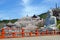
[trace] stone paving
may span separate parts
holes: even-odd
[[[0,39],[1,40],[60,40],[60,35],[56,35],[54,36],[42,36],[34,37],[30,37],[18,38],[12,38],[4,39]]]

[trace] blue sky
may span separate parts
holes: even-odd
[[[59,7],[60,5],[60,0],[0,0],[0,20],[5,19],[12,19],[21,18],[27,15],[30,16],[35,15],[33,14],[38,15],[42,13],[45,12],[50,9],[53,8],[55,8],[55,4],[57,3]]]

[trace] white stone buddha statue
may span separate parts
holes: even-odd
[[[44,27],[46,28],[50,28],[54,30],[56,29],[57,21],[56,23],[56,18],[57,17],[53,16],[53,14],[52,10],[49,10],[47,18],[45,20]]]

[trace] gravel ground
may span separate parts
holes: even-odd
[[[30,37],[18,38],[12,38],[4,39],[0,39],[1,40],[60,40],[60,35],[56,35],[54,36],[42,36],[34,37]]]

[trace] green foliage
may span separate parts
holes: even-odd
[[[60,31],[60,26],[58,28]]]
[[[10,21],[8,20],[2,20],[2,22],[7,23]]]
[[[60,20],[57,20],[57,26],[60,31]]]
[[[14,19],[9,21],[13,22],[12,23],[16,22],[18,19]]]
[[[60,30],[60,24],[56,26],[58,27],[57,28]]]
[[[57,20],[57,25],[60,24],[60,20]]]
[[[47,17],[47,13],[42,13],[44,14],[38,15],[38,16],[45,19]]]
[[[13,23],[17,21],[19,19],[13,19],[11,20],[4,20],[0,21],[0,23],[8,23],[10,21]]]

